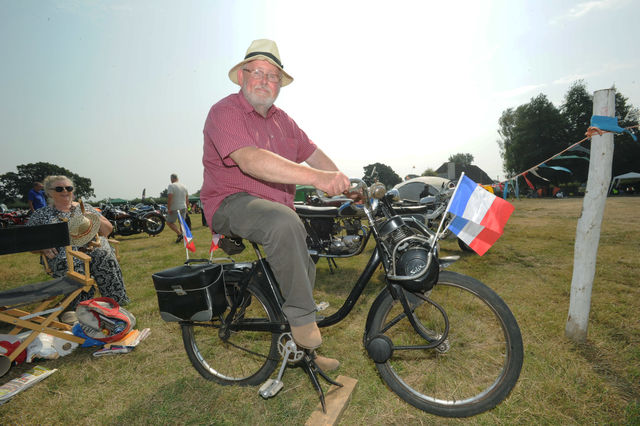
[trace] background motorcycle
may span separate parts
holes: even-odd
[[[4,211],[0,213],[0,227],[5,228],[15,226],[25,225],[29,218],[31,213],[29,210],[16,210],[12,211]]]
[[[148,198],[146,204],[142,203],[139,203],[134,206],[138,211],[143,212],[149,212],[154,210],[158,211],[166,218],[168,213],[166,205],[161,205],[157,204],[153,198]]]
[[[311,256],[316,264],[320,257],[327,258],[331,273],[336,266],[335,258],[351,257],[362,252],[370,236],[369,227],[363,224],[361,220],[366,218],[362,209],[344,197],[336,197],[328,199],[317,196],[311,196],[303,203],[295,203],[296,212],[303,222],[307,231],[307,245]]]
[[[125,236],[145,232],[152,236],[159,234],[165,228],[165,219],[159,210],[153,209],[148,209],[140,210],[135,207],[124,206],[122,209],[114,206],[109,203],[101,205],[102,215],[108,219],[113,225],[113,231],[111,235],[123,235]]]
[[[159,211],[166,220],[168,213],[168,209],[166,205],[159,205],[155,202],[153,198],[149,198],[148,201],[151,205],[147,204],[139,203],[135,205],[135,209],[140,212],[148,212],[154,210]],[[184,218],[187,225],[189,229],[193,229],[188,211]]]
[[[327,258],[331,273],[336,266],[335,258],[354,256],[362,252],[369,238],[369,227],[363,224],[364,213],[360,207],[349,199],[343,196],[328,198],[319,194],[306,197],[305,202],[301,203],[295,203],[296,212],[302,220],[308,233],[307,244],[312,258],[316,263],[320,257]],[[439,188],[430,188],[431,195],[422,198],[418,201],[400,199],[393,203],[393,208],[398,215],[409,218],[425,226],[435,234],[455,188],[455,181]],[[458,239],[458,245],[464,251],[473,251],[466,243]],[[448,226],[448,219],[444,219],[443,230]],[[450,231],[446,230],[443,238],[450,236]]]
[[[437,188],[434,186],[426,184],[423,192],[426,196],[421,196],[418,200],[403,198],[393,204],[396,211],[403,216],[410,216],[421,222],[435,233],[439,227],[449,202],[454,192],[457,182],[451,181]],[[443,226],[443,238],[448,238],[452,236],[451,232],[447,228],[451,217],[446,217]],[[474,251],[463,241],[457,238],[458,245],[463,251],[472,252]],[[400,192],[401,197],[403,192]]]

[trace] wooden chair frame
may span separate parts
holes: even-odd
[[[5,254],[25,252],[65,246],[68,270],[65,276],[6,290],[0,291],[0,321],[14,326],[8,333],[15,336],[26,328],[34,331],[8,356],[0,356],[0,376],[4,375],[9,369],[12,363],[40,333],[45,333],[62,339],[80,344],[84,343],[86,339],[64,332],[72,330],[71,326],[58,321],[58,317],[81,292],[98,288],[90,273],[90,255],[73,250],[70,245],[67,222],[47,225],[0,229],[0,255]],[[84,263],[84,274],[75,272],[72,265],[74,256]],[[35,305],[31,313],[21,308]]]

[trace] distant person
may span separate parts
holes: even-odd
[[[168,200],[167,204],[168,214],[166,220],[167,224],[177,235],[176,244],[181,242],[183,239],[183,235],[180,226],[176,225],[176,221],[178,220],[178,211],[186,221],[188,199],[188,191],[185,186],[178,182],[178,178],[176,174],[171,174],[170,178],[171,182],[167,189],[168,195]]]
[[[29,191],[28,196],[29,209],[31,213],[38,209],[42,208],[42,207],[46,206],[46,196],[44,190],[43,191],[44,185],[40,182],[35,182],[32,189]]]
[[[97,233],[99,237],[100,245],[95,247],[84,241],[77,244],[71,243],[73,249],[83,251],[91,257],[90,266],[91,274],[95,280],[101,295],[112,298],[120,305],[125,305],[129,303],[121,270],[115,255],[115,251],[109,244],[106,237],[112,232],[113,228],[112,224],[91,206],[85,205],[85,211],[98,223],[92,222],[98,228]],[[67,176],[48,176],[44,181],[44,187],[52,203],[35,211],[29,219],[27,226],[41,225],[69,221],[73,216],[81,214],[81,209],[78,202],[74,201],[74,184]],[[52,276],[57,278],[65,275],[68,268],[66,256],[64,247],[55,247],[38,251],[46,257]],[[94,297],[93,289],[88,293],[82,292],[72,303],[69,308],[74,309],[77,303]],[[74,259],[74,271],[84,273],[84,265],[80,260]]]

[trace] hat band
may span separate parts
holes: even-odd
[[[70,234],[72,238],[79,239],[87,235],[91,232],[92,228],[90,225],[85,232],[83,232],[76,234]]]
[[[246,55],[244,59],[248,59],[252,57],[260,55],[265,56],[273,60],[280,68],[284,68],[279,59],[274,55],[268,52],[261,52],[257,51],[259,52],[252,52]]]

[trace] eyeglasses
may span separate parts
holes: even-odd
[[[74,189],[74,187],[72,186],[58,186],[54,187],[54,189],[55,191],[60,193],[64,191],[65,190],[68,192],[72,192]]]
[[[281,81],[281,77],[280,74],[269,73],[265,74],[262,70],[258,69],[252,70],[246,69],[242,70],[249,73],[251,78],[257,80],[262,80],[266,75],[266,77],[268,81],[273,83],[277,83]]]

